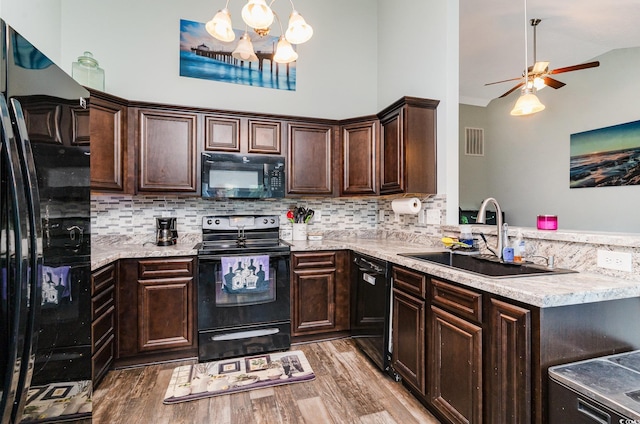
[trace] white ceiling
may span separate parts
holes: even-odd
[[[550,61],[549,69],[553,69],[588,62],[594,58],[613,49],[640,46],[640,0],[527,0],[527,30],[528,66],[533,65],[533,30],[528,21],[533,18],[543,19],[537,28],[537,61]],[[525,30],[524,0],[460,0],[460,103],[484,106],[516,85],[517,81],[487,86],[483,84],[521,76],[524,68]],[[553,77],[566,83],[567,73]],[[519,96],[519,89],[509,95]],[[591,72],[587,69],[573,72]]]

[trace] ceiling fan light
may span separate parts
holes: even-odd
[[[289,63],[294,61],[298,58],[298,54],[294,50],[290,43],[286,40],[284,36],[281,36],[277,44],[276,51],[273,58],[274,62],[284,64]]]
[[[254,51],[254,49],[248,33],[245,33],[240,39],[236,48],[232,53],[232,57],[239,60],[244,61],[259,61]]]
[[[241,12],[242,18],[247,25],[252,28],[268,28],[273,22],[274,18],[274,14],[270,7],[266,4],[265,0],[248,0],[246,5],[243,7]]]
[[[546,87],[546,85],[543,78],[539,77],[535,77],[533,81],[533,86],[537,91],[542,89]]]
[[[206,23],[205,27],[208,33],[220,41],[229,42],[235,40],[235,34],[232,27],[231,18],[228,9],[225,8],[218,11],[211,20]]]
[[[539,100],[532,90],[527,88],[522,90],[522,95],[518,99],[514,107],[510,113],[513,116],[523,116],[533,114],[541,111],[545,109],[545,107]]]
[[[292,44],[299,44],[303,43],[307,41],[312,37],[313,33],[313,29],[297,11],[293,10],[291,13],[288,24],[288,27],[285,34],[285,38]]]

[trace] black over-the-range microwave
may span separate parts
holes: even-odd
[[[285,194],[285,158],[280,156],[258,155],[204,152],[202,156],[202,169],[201,188],[203,198],[242,198],[246,199],[259,198],[282,198]]]

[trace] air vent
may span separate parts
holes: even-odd
[[[465,155],[472,156],[484,156],[484,128],[475,128],[465,127]]]

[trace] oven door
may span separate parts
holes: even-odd
[[[200,361],[207,361],[272,351],[285,350],[290,347],[290,335],[291,331],[290,314],[289,252],[285,253],[260,255],[199,256],[198,309],[198,357]]]
[[[284,321],[290,321],[289,253],[281,253],[244,255],[240,254],[226,256],[220,255],[200,255],[199,262],[198,303],[198,330],[240,327],[248,325]]]

